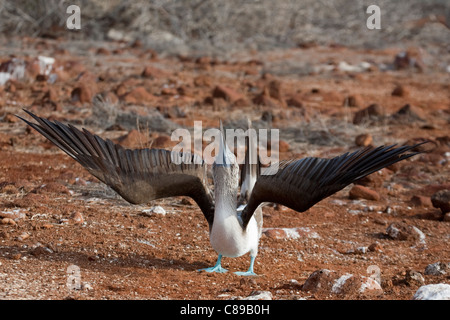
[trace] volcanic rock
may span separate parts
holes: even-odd
[[[350,191],[349,194],[349,198],[352,199],[361,199],[372,200],[376,201],[380,200],[380,195],[375,191],[363,186],[359,185],[354,185]]]
[[[450,189],[445,189],[439,191],[432,195],[431,200],[433,206],[437,208],[441,209],[442,213],[445,214],[449,212],[450,212]]]
[[[380,117],[384,115],[384,113],[381,107],[377,104],[372,104],[366,108],[355,113],[353,120],[353,124],[360,124],[366,121],[379,119]]]

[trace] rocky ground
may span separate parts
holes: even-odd
[[[450,58],[448,46],[419,47],[360,50],[337,45],[321,46],[310,43],[292,49],[242,52],[225,59],[202,56],[163,56],[137,42],[99,42],[76,45],[60,40],[37,38],[15,38],[2,42],[0,79],[0,299],[368,299],[412,299],[419,287],[429,284],[450,284],[450,218],[446,208],[450,186]],[[312,156],[331,157],[366,145],[403,144],[431,140],[422,150],[427,152],[380,171],[324,200],[302,214],[280,206],[264,207],[264,232],[255,266],[256,277],[240,277],[231,272],[224,274],[208,274],[196,270],[214,265],[217,256],[209,243],[207,223],[191,199],[174,198],[155,201],[145,206],[130,205],[101,184],[79,165],[13,115],[26,116],[22,107],[44,117],[82,127],[128,147],[174,147],[169,135],[177,127],[193,128],[194,121],[202,120],[203,129],[217,127],[220,118],[228,128],[244,127],[248,116],[256,128],[280,128],[280,158]],[[249,256],[223,260],[223,266],[231,271],[248,269]]]

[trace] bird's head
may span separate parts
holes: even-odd
[[[213,169],[213,174],[215,185],[220,181],[225,183],[234,185],[238,185],[239,177],[239,168],[236,157],[230,150],[226,142],[225,133],[223,127],[222,122],[220,122],[220,131],[219,148],[214,161],[212,169]]]

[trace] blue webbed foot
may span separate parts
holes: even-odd
[[[257,276],[257,274],[253,272],[254,262],[256,257],[253,257],[252,255],[251,259],[250,266],[248,270],[249,271],[243,272],[235,272],[236,275],[243,276]]]
[[[245,272],[235,272],[236,275],[243,276],[257,276],[257,274],[250,270],[249,270]]]
[[[215,265],[215,266],[207,268],[201,269],[197,270],[199,271],[214,272],[220,273],[224,273],[228,271],[227,269],[221,267],[221,261],[222,255],[220,255],[219,254],[218,259]]]
[[[208,267],[210,268],[199,269],[198,271],[215,272],[220,273],[224,273],[228,271],[228,270],[224,268],[219,265],[220,266]]]

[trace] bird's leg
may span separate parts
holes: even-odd
[[[213,272],[224,273],[228,271],[227,269],[221,267],[221,261],[222,255],[219,254],[217,261],[214,267],[206,268],[197,270],[200,271]]]
[[[254,266],[254,263],[256,256],[251,256],[250,266],[249,267],[248,271],[244,272],[235,272],[235,274],[242,276],[256,276],[256,275],[253,270]]]

